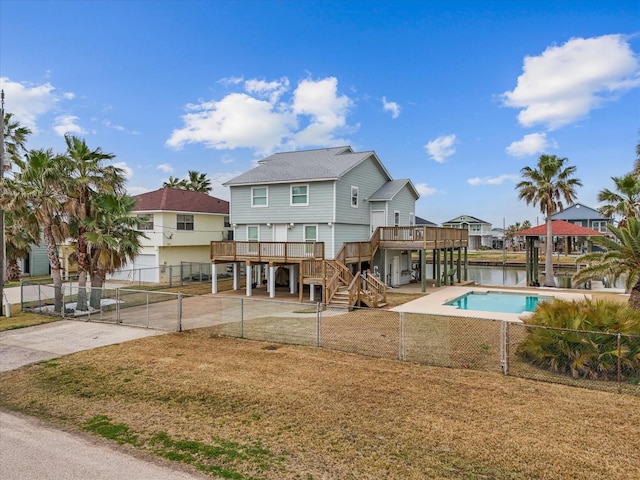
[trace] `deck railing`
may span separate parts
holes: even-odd
[[[210,249],[211,260],[223,260],[254,259],[259,262],[265,259],[299,260],[310,259],[324,259],[324,242],[273,242],[251,241],[212,241]]]

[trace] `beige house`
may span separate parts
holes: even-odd
[[[232,236],[229,220],[229,202],[203,193],[173,188],[163,188],[158,190],[134,196],[137,202],[134,213],[141,221],[140,228],[148,238],[141,239],[141,249],[134,261],[112,275],[111,279],[147,282],[168,282],[170,272],[175,278],[177,267],[195,263],[210,264],[210,245],[212,240],[231,240]],[[221,265],[216,268],[222,273],[226,272],[226,266]]]

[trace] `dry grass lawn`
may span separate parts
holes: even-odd
[[[149,338],[72,355],[0,375],[0,405],[74,428],[87,430],[168,458],[189,463],[211,474],[240,479],[553,479],[640,479],[640,397],[587,390],[462,369],[438,368],[311,347],[289,346],[219,337],[204,329]]]

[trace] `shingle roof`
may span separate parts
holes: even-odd
[[[550,217],[554,220],[568,220],[566,221],[575,220],[609,220],[608,218],[600,214],[598,211],[583,204],[577,203],[566,208],[561,212],[557,212]]]
[[[141,194],[133,197],[136,201],[136,206],[134,211],[173,211],[195,213],[206,213],[229,214],[229,202],[203,193],[173,188],[163,188],[158,190]]]
[[[600,232],[561,220],[552,220],[552,235],[557,236],[599,236],[604,235]],[[516,232],[515,233],[516,236],[546,236],[546,223],[538,226]]]
[[[398,192],[400,192],[408,183],[416,198],[420,198],[418,193],[409,179],[399,179],[388,181],[373,194],[369,198],[370,201],[385,201],[392,200]]]
[[[470,223],[477,223],[488,224],[490,223],[471,216],[469,215],[462,215],[446,222],[443,222],[443,226],[445,224]]]
[[[416,216],[415,219],[416,226],[417,225],[436,226],[436,223],[432,222],[421,217]]]
[[[356,153],[348,146],[302,151],[277,153],[258,161],[258,166],[228,181],[222,185],[228,186],[254,184],[283,183],[310,181],[333,180],[340,178],[356,166],[368,158],[373,156],[376,160],[387,177],[392,179],[373,151],[361,152]]]

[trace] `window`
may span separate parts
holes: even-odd
[[[573,221],[572,223],[578,226],[584,226],[582,221]]]
[[[415,226],[415,217],[414,213],[409,213],[409,222],[410,226]]]
[[[351,207],[356,208],[358,208],[359,204],[359,200],[358,196],[359,190],[357,186],[351,186]]]
[[[180,231],[194,231],[194,215],[188,214],[177,214],[177,223],[176,228]]]
[[[251,192],[252,197],[251,202],[252,207],[268,207],[268,191],[267,187],[252,187]]]
[[[398,211],[394,211],[394,226],[399,226],[400,224],[400,212]]]
[[[291,206],[308,206],[309,202],[308,201],[308,185],[291,185]]]
[[[229,216],[224,216],[224,226],[225,228],[229,228],[231,226],[230,224],[230,220]]]
[[[602,233],[604,233],[608,232],[607,226],[608,222],[606,221],[593,221],[593,229]]]
[[[307,242],[313,242],[317,241],[317,225],[305,225],[304,228],[304,241]]]
[[[137,217],[139,230],[149,231],[154,229],[154,218],[153,214],[138,214]]]
[[[257,226],[247,226],[247,240],[250,241],[258,241],[259,239],[259,227]]]

